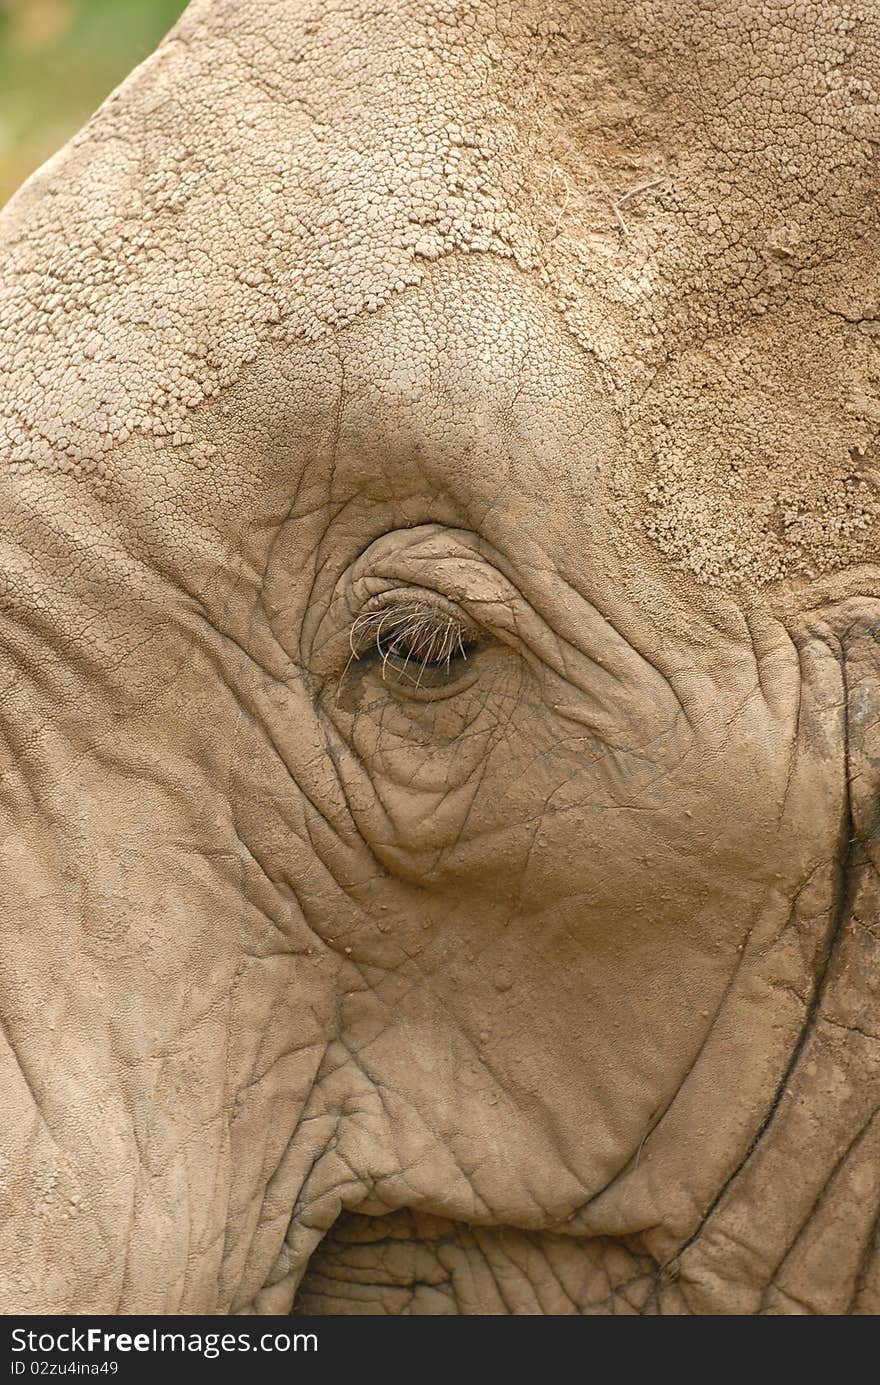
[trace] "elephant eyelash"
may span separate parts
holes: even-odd
[[[404,604],[390,604],[379,609],[364,612],[355,619],[350,634],[351,662],[375,654],[380,660],[384,680],[389,661],[393,660],[396,672],[411,676],[410,666],[417,671],[414,680],[417,687],[427,669],[450,673],[453,662],[466,659],[476,640],[464,622],[453,614],[427,602],[411,602]]]

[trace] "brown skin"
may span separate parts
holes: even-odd
[[[866,88],[842,7],[816,37],[816,15],[779,37],[755,7],[559,5],[363,8],[196,0],[171,38],[3,214],[0,421],[4,457],[0,624],[3,1121],[0,1304],[5,1312],[730,1312],[877,1312],[878,915],[873,853],[877,778],[872,355]],[[377,608],[404,622],[429,607],[460,633],[464,653],[424,668],[358,641]],[[784,173],[802,139],[796,197]]]

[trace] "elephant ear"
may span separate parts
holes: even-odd
[[[880,603],[848,602],[810,623],[803,641],[821,641],[838,660],[845,700],[844,739],[848,800],[843,834],[836,916],[820,961],[820,973],[800,1038],[765,1121],[746,1155],[675,1264],[689,1303],[699,1311],[716,1311],[723,1286],[726,1312],[732,1283],[740,1285],[741,1303],[733,1311],[769,1313],[875,1314],[880,1310],[880,887]],[[823,736],[827,728],[806,726],[803,734]]]

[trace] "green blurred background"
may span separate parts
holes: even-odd
[[[188,0],[0,0],[0,206],[20,183],[73,134],[127,73],[152,51],[183,10]]]

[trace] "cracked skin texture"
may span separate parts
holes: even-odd
[[[0,1083],[6,1116],[0,1136],[0,1306],[18,1312],[625,1313],[873,1313],[880,1310],[877,843],[877,346],[880,318],[874,201],[880,18],[869,4],[359,4],[196,0],[161,48],[13,201],[0,220],[0,432],[4,523],[0,546]],[[457,622],[469,654],[420,677],[352,642],[358,615],[416,601]]]

